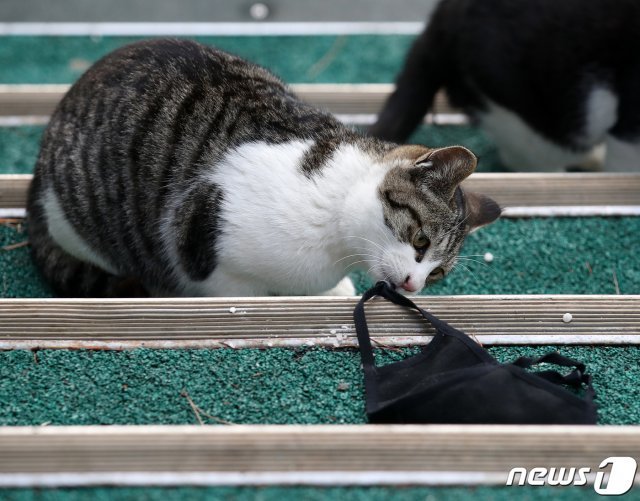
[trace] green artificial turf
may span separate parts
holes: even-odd
[[[393,82],[414,37],[407,35],[350,35],[346,36],[287,36],[189,37],[206,44],[212,45],[245,58],[270,69],[288,83],[382,83]],[[0,36],[0,83],[72,83],[94,61],[121,46],[142,39],[138,37],[60,37]]]
[[[457,144],[462,145],[470,149],[479,157],[478,172],[493,172],[506,170],[500,162],[496,148],[478,128],[471,126],[449,125],[424,125],[419,128],[409,141],[418,144],[424,144],[431,147],[441,147]],[[39,125],[30,126],[0,127],[0,174],[27,174],[32,173],[38,155],[40,139],[45,126]]]
[[[33,172],[39,149],[39,145],[44,126],[20,126],[16,127],[0,127],[0,174],[29,174]]]
[[[198,422],[184,392],[207,414],[236,423],[365,423],[362,375],[356,350],[302,349],[84,351],[54,350],[0,352],[0,425],[78,424],[194,424]],[[640,218],[560,218],[550,219],[504,220],[469,236],[462,253],[469,258],[443,282],[427,290],[426,294],[592,294],[640,294],[640,266],[634,254],[640,232]],[[268,67],[287,82],[393,83],[413,36],[311,36],[307,37],[198,37],[202,40]],[[600,498],[589,488],[480,487],[474,488],[381,487],[321,488],[297,487],[184,487],[176,488],[0,489],[0,500],[163,500],[232,499],[385,500],[552,499],[571,500]],[[72,83],[96,59],[135,38],[107,37],[0,37],[0,83]],[[563,354],[584,361],[594,376],[601,424],[640,424],[640,363],[640,346],[600,347],[558,347]],[[51,291],[40,279],[29,258],[28,246],[0,252],[0,297],[49,297]],[[480,156],[479,171],[502,170],[494,146],[472,126],[423,126],[411,141],[434,146],[463,144]],[[0,173],[31,173],[36,158],[42,126],[0,128]],[[506,362],[523,354],[536,356],[555,347],[490,347],[495,357]],[[23,225],[0,225],[0,248],[27,240]],[[412,350],[377,353],[381,362],[397,359]],[[353,275],[360,293],[372,283],[361,274]],[[481,256],[489,250],[496,258],[491,264],[483,264]],[[624,499],[639,498],[634,488]],[[217,425],[217,420],[201,416],[206,422]]]
[[[200,416],[207,424],[216,425],[222,420],[240,424],[365,424],[363,379],[359,353],[353,349],[272,349],[164,350],[139,349],[130,351],[42,350],[36,352],[21,350],[0,352],[0,425],[39,425],[45,423],[56,425],[139,424],[197,424],[198,420],[187,399],[185,393],[206,413]],[[599,406],[599,424],[640,424],[640,390],[636,382],[640,379],[640,346],[586,347],[566,346],[557,348],[562,354],[584,362],[592,375]],[[511,361],[522,355],[535,356],[557,349],[553,347],[509,347],[490,347],[490,352],[501,361]],[[378,364],[400,359],[416,349],[377,351]]]
[[[632,250],[637,246],[640,229],[640,218],[628,217],[593,218],[548,218],[515,220],[503,219],[468,236],[461,253],[460,265],[441,282],[425,290],[425,294],[453,295],[462,294],[617,294],[640,294],[640,263]],[[30,259],[28,246],[7,250],[0,250],[0,297],[47,297],[52,294],[39,277]],[[0,248],[27,241],[28,236],[24,225],[0,225]],[[371,280],[360,272],[351,275],[360,293],[373,284]],[[481,256],[490,251],[494,256],[494,261],[487,265]]]
[[[414,37],[406,35],[354,35],[350,36],[264,37],[194,37],[203,42],[233,52],[268,68],[289,83],[388,83],[393,82]],[[0,83],[72,83],[96,60],[120,46],[140,39],[132,37],[0,37],[0,60],[3,70],[0,74]],[[465,145],[480,157],[479,171],[504,171],[498,158],[496,148],[475,126],[434,126],[423,126],[410,141],[431,146]],[[38,126],[0,128],[0,173],[28,173],[32,171],[37,153],[37,145],[43,126]]]
[[[592,488],[564,487],[560,488],[542,487],[474,487],[470,488],[454,487],[342,487],[323,488],[301,487],[211,487],[205,488],[189,487],[177,488],[87,488],[65,489],[16,489],[0,490],[0,498],[4,501],[78,501],[82,500],[103,501],[176,501],[180,500],[197,501],[203,500],[212,501],[280,501],[284,500],[307,501],[448,501],[466,501],[470,499],[476,499],[488,501],[510,501],[514,499],[521,501],[577,501],[603,499]],[[625,501],[640,498],[633,490],[623,497]]]

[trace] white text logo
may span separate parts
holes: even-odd
[[[520,485],[541,486],[545,485],[554,486],[565,486],[569,485],[580,486],[586,485],[588,481],[587,476],[593,471],[588,467],[554,468],[536,467],[529,470],[523,467],[515,467],[509,473],[506,485],[511,486],[515,484]],[[596,472],[594,482],[594,490],[601,495],[619,495],[624,494],[630,490],[634,482],[637,466],[635,459],[631,457],[609,457],[602,461],[599,466],[600,471]],[[609,465],[611,466],[607,481],[605,481],[606,471],[601,471]]]

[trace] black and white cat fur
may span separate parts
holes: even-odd
[[[386,279],[404,292],[414,292],[451,270],[466,232],[497,219],[501,210],[489,198],[461,191],[457,185],[475,169],[476,157],[462,146],[439,149],[391,144],[363,136],[342,125],[329,114],[301,102],[280,80],[267,71],[232,55],[190,41],[158,40],[134,44],[115,51],[91,67],[60,102],[44,135],[28,202],[28,226],[35,262],[56,293],[65,296],[216,296],[354,294],[353,285],[344,275],[360,266],[377,279]]]
[[[453,104],[464,109],[477,120],[498,147],[503,162],[514,169],[531,170],[554,170],[578,165],[599,167],[593,162],[602,163],[601,145],[606,145],[605,170],[640,170],[640,2],[635,0],[441,0],[426,29],[413,45],[404,67],[397,80],[397,89],[387,102],[371,132],[375,137],[398,142],[405,141],[425,115],[437,90],[444,88]]]

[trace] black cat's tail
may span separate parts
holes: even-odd
[[[378,117],[377,121],[369,130],[369,134],[383,140],[401,143],[405,141],[417,127],[431,106],[436,92],[444,85],[449,69],[451,58],[450,36],[452,16],[451,2],[444,1],[440,3],[423,33],[413,43],[401,72],[397,77],[395,90],[388,99]]]

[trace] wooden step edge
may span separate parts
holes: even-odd
[[[358,297],[260,297],[256,298],[94,299],[0,299],[0,349],[130,349],[143,347],[172,349],[185,348],[264,348],[314,346],[334,348],[356,347],[356,336],[352,316]],[[413,298],[417,304],[486,345],[565,344],[637,345],[640,341],[640,296],[611,295],[607,296],[507,296],[418,296]],[[369,329],[375,344],[387,347],[427,344],[431,339],[433,329],[415,313],[382,300],[373,300],[367,306]],[[564,313],[571,313],[571,321],[565,322]],[[296,310],[294,315],[286,315],[289,308]]]
[[[337,114],[377,114],[382,106],[394,89],[394,84],[291,84],[291,89],[304,101]],[[71,85],[65,84],[0,84],[0,116],[42,116],[51,114]],[[432,109],[432,114],[459,114],[460,110],[450,105],[444,92],[439,92],[435,97]]]
[[[329,485],[362,484],[475,485],[482,484],[505,485],[513,467],[589,468],[589,482],[594,481],[603,461],[612,457],[635,457],[640,449],[640,426],[440,425],[229,425],[221,426],[86,426],[0,427],[0,486],[70,486],[103,484],[114,485],[263,485],[286,484]]]
[[[535,217],[607,215],[638,215],[640,211],[640,174],[624,173],[559,174],[551,173],[524,174],[518,173],[476,173],[463,183],[463,187],[493,197],[505,210],[504,217]],[[32,176],[28,174],[18,175],[5,174],[0,176],[0,209],[23,209],[26,205],[27,192]],[[573,176],[571,183],[559,182],[568,176]],[[17,214],[24,216],[24,211]]]

